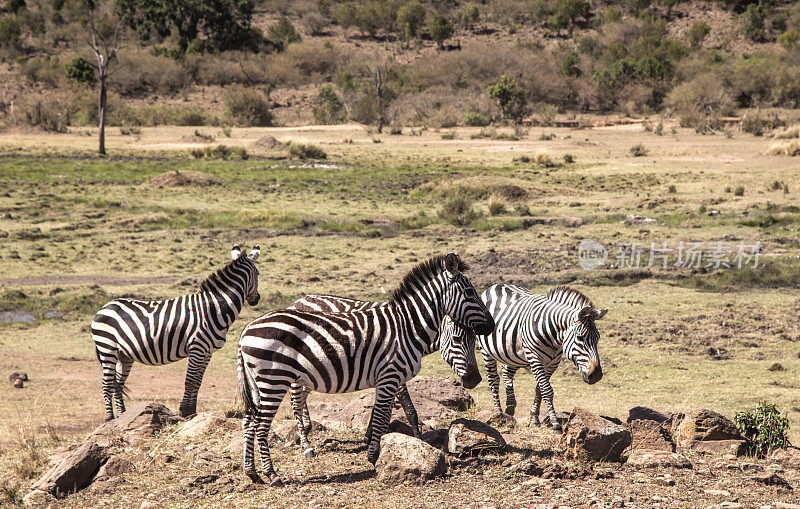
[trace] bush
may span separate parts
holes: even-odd
[[[551,167],[555,166],[551,158],[550,154],[547,150],[541,149],[534,155],[534,162],[539,165],[543,167]]]
[[[95,72],[93,67],[82,57],[75,57],[73,60],[65,65],[65,71],[66,75],[70,80],[81,83],[91,84],[95,82]]]
[[[769,404],[761,401],[751,412],[738,412],[735,416],[735,422],[742,434],[750,445],[752,454],[761,459],[774,450],[787,448],[789,444],[788,434],[789,424],[787,417],[781,414],[775,404]]]
[[[304,160],[307,159],[326,159],[327,155],[323,149],[312,144],[304,144],[290,141],[287,144],[289,148],[289,153],[291,157]]]
[[[5,16],[0,19],[0,48],[13,54],[21,48],[21,28],[19,23],[13,16]]]
[[[471,199],[467,196],[462,194],[455,194],[449,196],[438,213],[439,217],[443,220],[451,224],[458,226],[465,226],[469,224],[480,216],[473,208]]]
[[[343,103],[331,84],[324,84],[319,87],[316,100],[317,104],[313,107],[313,112],[315,119],[318,124],[333,124],[341,122],[345,120],[346,114]]]
[[[11,120],[13,124],[38,127],[46,131],[65,132],[71,123],[71,116],[74,107],[75,97],[69,94],[51,93],[46,95],[35,93],[33,94],[25,95],[17,99]]]
[[[272,124],[273,117],[270,108],[269,100],[265,94],[258,90],[238,85],[232,85],[226,88],[224,95],[224,101],[227,115],[234,125],[246,127],[253,126],[268,126]]]
[[[452,25],[449,20],[439,14],[435,14],[431,19],[429,26],[431,36],[437,44],[439,48],[442,48],[444,41],[452,37],[454,30]]]
[[[575,162],[575,159],[573,155],[568,153],[563,155],[563,160],[565,164],[571,164]]]
[[[769,0],[761,0],[757,3],[750,3],[742,16],[741,24],[743,33],[753,41],[758,41],[763,38],[764,26],[765,21],[769,14],[770,9],[769,4]]]
[[[746,114],[742,121],[741,126],[741,131],[757,136],[762,136],[764,128],[767,122],[766,119],[761,118],[760,114]]]
[[[424,6],[417,0],[408,0],[400,6],[397,15],[398,19],[398,23],[405,39],[409,40],[417,37],[424,23],[426,14]]]
[[[741,185],[740,185],[736,187],[733,192],[733,195],[739,197],[743,196],[745,191],[744,187]]]
[[[791,141],[783,143],[776,143],[771,146],[767,151],[768,156],[769,155],[800,156],[800,140],[796,139]]]
[[[552,16],[547,21],[546,26],[553,30],[560,30],[572,26],[577,22],[579,18],[587,18],[591,12],[591,5],[585,0],[556,0]]]
[[[494,216],[501,215],[507,212],[507,208],[505,200],[501,196],[493,195],[489,197],[487,204],[490,215]]]
[[[485,115],[479,112],[473,110],[469,110],[464,114],[463,121],[464,125],[472,127],[484,127],[490,125],[490,119]]]
[[[688,33],[689,43],[690,41],[691,46],[695,48],[699,47],[702,42],[705,38],[710,32],[710,27],[705,21],[699,21],[692,24]]]
[[[794,48],[800,38],[800,33],[796,30],[792,28],[789,28],[778,36],[777,41],[781,46],[788,50]]]
[[[459,14],[459,21],[463,28],[468,29],[472,29],[474,25],[478,22],[480,14],[479,7],[473,3],[465,5]]]
[[[524,116],[526,105],[525,93],[518,87],[515,79],[504,73],[498,82],[488,87],[488,93],[491,98],[497,101],[503,113],[503,117],[507,119],[519,120]]]
[[[269,28],[269,36],[272,41],[284,48],[294,42],[298,42],[301,40],[301,36],[289,19],[283,16],[273,25]]]
[[[649,154],[648,149],[642,144],[640,143],[633,146],[629,149],[629,152],[632,157],[641,157],[645,156]]]
[[[676,186],[673,184],[672,184],[668,186],[668,193],[671,194],[676,194],[677,192]]]

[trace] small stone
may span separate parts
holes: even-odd
[[[724,501],[719,504],[720,509],[721,508],[736,509],[740,509],[744,507],[744,505],[740,503],[731,501]]]
[[[782,366],[782,364],[775,362],[777,363],[774,363],[770,366],[769,371],[774,372],[778,372],[787,370]]]
[[[675,480],[671,478],[663,477],[657,477],[655,480],[657,485],[658,484],[664,486],[675,486]]]
[[[784,488],[788,490],[792,490],[791,484],[787,482],[784,478],[780,476],[776,473],[772,473],[768,474],[762,475],[757,475],[752,477],[753,480],[762,484]]]
[[[708,495],[723,497],[730,497],[731,493],[730,492],[726,490],[714,489],[706,489],[705,488],[704,493]]]
[[[513,465],[507,469],[507,472],[512,473],[517,473],[525,475],[541,476],[543,472],[543,468],[537,464],[534,458],[527,458]]]
[[[43,490],[36,489],[30,492],[23,497],[23,504],[27,506],[35,507],[46,506],[56,501],[56,498],[51,494]]]
[[[626,463],[628,465],[639,468],[660,468],[664,467],[685,468],[692,468],[692,464],[684,455],[668,451],[658,450],[636,449],[629,452]]]

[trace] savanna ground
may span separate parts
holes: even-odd
[[[374,300],[383,300],[410,267],[432,254],[456,250],[473,266],[467,274],[479,290],[497,282],[516,283],[541,293],[556,284],[571,283],[611,312],[599,323],[604,379],[594,386],[585,385],[569,363],[554,375],[556,409],[566,412],[577,406],[625,420],[629,408],[642,405],[673,413],[706,406],[731,417],[763,400],[776,403],[791,421],[790,441],[800,444],[800,304],[799,225],[800,161],[764,154],[772,141],[737,132],[729,136],[702,136],[681,127],[657,135],[637,125],[594,129],[534,128],[511,139],[470,138],[480,129],[408,130],[401,135],[371,134],[359,126],[233,129],[228,137],[215,128],[199,128],[225,145],[246,147],[250,157],[245,161],[191,158],[195,128],[142,128],[140,134],[124,136],[110,128],[110,158],[93,156],[96,130],[77,128],[69,134],[9,133],[0,134],[0,353],[0,374],[26,370],[31,380],[22,390],[0,383],[0,503],[11,503],[46,466],[46,454],[80,440],[104,419],[98,364],[88,330],[93,313],[111,297],[129,295],[161,298],[194,291],[207,274],[226,263],[232,243],[261,244],[259,305],[245,308],[230,331],[227,345],[212,358],[200,394],[198,410],[220,412],[235,408],[235,357],[237,336],[247,321],[307,293],[327,292]],[[657,481],[663,472],[635,473],[617,465],[596,465],[593,475],[577,480],[538,480],[508,476],[502,463],[472,464],[425,486],[386,487],[373,478],[357,433],[324,447],[314,462],[305,462],[296,450],[273,446],[273,460],[289,486],[283,490],[249,487],[238,469],[239,458],[204,462],[204,451],[221,449],[228,441],[189,444],[167,439],[147,446],[178,458],[151,470],[130,472],[112,491],[78,493],[58,503],[67,506],[137,505],[146,499],[163,505],[380,506],[494,504],[505,506],[611,504],[616,498],[632,506],[705,506],[734,500],[748,506],[775,501],[798,502],[798,478],[789,476],[796,492],[754,485],[745,473],[697,456],[695,470],[671,472],[676,485]],[[646,268],[650,245],[703,243],[709,250],[719,241],[734,248],[760,243],[759,268],[733,269]],[[163,367],[134,366],[128,382],[132,401],[157,400],[176,410],[182,393],[185,362]],[[288,158],[285,148],[265,148],[256,141],[265,135],[321,146],[328,156],[321,164]],[[578,266],[578,244],[592,238],[609,248],[607,267],[587,272]],[[172,186],[154,176],[175,171],[196,170],[220,179],[208,186]],[[618,243],[645,245],[641,267],[615,268]],[[517,378],[518,413],[523,423],[533,395],[533,377],[522,372]],[[520,429],[518,446],[541,451],[553,445],[549,432]],[[223,469],[231,482],[188,486],[199,474]],[[421,374],[451,375],[441,359],[431,355]],[[488,387],[484,382],[472,391],[479,410],[491,406]],[[548,151],[554,167],[533,162],[540,148]],[[625,220],[630,214],[657,220],[651,226]],[[456,196],[463,210],[439,214]],[[633,157],[630,147],[642,143],[647,155]]]

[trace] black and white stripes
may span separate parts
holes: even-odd
[[[254,263],[260,252],[257,246],[246,256],[236,244],[230,254],[234,260],[202,282],[199,292],[165,300],[153,300],[122,298],[110,301],[96,315],[91,326],[92,335],[103,372],[103,392],[107,419],[114,419],[112,399],[120,413],[124,411],[123,390],[133,361],[151,365],[161,365],[189,357],[184,396],[180,408],[181,416],[196,414],[196,401],[203,375],[212,353],[224,345],[228,328],[238,316],[245,300],[253,306],[259,301],[257,271]]]
[[[246,326],[240,338],[238,355],[239,385],[246,408],[243,421],[244,441],[244,471],[255,481],[261,481],[254,464],[254,439],[258,439],[263,471],[273,484],[282,484],[272,465],[267,438],[271,423],[285,394],[294,382],[316,391],[329,393],[348,392],[376,386],[372,420],[373,430],[368,449],[368,459],[374,463],[379,455],[380,439],[387,429],[392,404],[399,387],[420,371],[422,357],[431,350],[444,317],[448,316],[457,324],[487,335],[494,329],[494,321],[467,278],[461,273],[467,266],[453,253],[446,256],[437,256],[418,265],[404,278],[388,306],[338,313],[323,313],[295,310],[276,311],[262,316]],[[294,408],[300,408],[305,402],[296,400]]]
[[[495,407],[500,411],[498,361],[503,365],[502,373],[506,390],[506,412],[513,415],[516,404],[513,386],[513,377],[518,369],[527,367],[534,373],[537,382],[534,401],[531,411],[531,424],[539,425],[539,412],[542,399],[547,403],[550,425],[560,430],[553,404],[553,390],[549,380],[562,358],[562,354],[576,365],[585,382],[593,384],[603,377],[597,347],[599,335],[594,322],[606,315],[608,308],[596,310],[590,300],[578,290],[561,286],[550,291],[547,296],[535,295],[524,289],[510,285],[493,285],[481,295],[496,322],[496,327],[492,334],[478,337],[478,345],[483,355]]]

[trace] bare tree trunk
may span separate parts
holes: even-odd
[[[99,85],[99,147],[98,152],[102,155],[106,155],[105,144],[105,119],[106,107],[107,89],[105,77],[101,77]]]
[[[99,91],[98,106],[99,128],[99,145],[98,152],[101,156],[106,154],[105,143],[105,129],[107,102],[107,79],[109,75],[109,66],[115,57],[118,49],[119,37],[122,26],[119,22],[115,28],[114,35],[113,44],[102,37],[98,32],[95,26],[93,13],[91,4],[87,4],[88,10],[88,15],[90,23],[91,39],[89,43],[96,56],[97,64],[93,66],[95,70]]]

